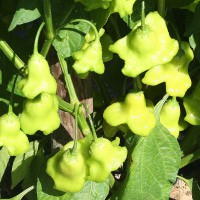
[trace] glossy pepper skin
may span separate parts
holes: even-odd
[[[155,117],[151,110],[147,108],[145,98],[143,92],[140,92],[136,93],[129,93],[126,97],[124,102],[119,102],[112,104],[106,108],[103,114],[103,116],[107,123],[111,125],[112,126],[118,126],[121,124],[127,124],[130,130],[134,133],[138,135],[145,136],[147,136],[154,127],[155,127],[156,121]]]
[[[74,0],[74,2],[79,2],[85,6],[85,10],[88,11],[94,10],[100,8],[106,9],[108,8],[110,3],[112,0],[97,0],[99,1],[95,0]]]
[[[160,121],[163,126],[168,129],[171,134],[175,137],[177,138],[179,135],[180,128],[179,124],[180,112],[180,107],[178,102],[173,100],[170,100],[164,104],[161,111],[160,116]]]
[[[10,155],[13,156],[15,156],[23,154],[28,150],[29,146],[29,141],[27,137],[20,129],[20,125],[19,118],[12,112],[10,112],[0,117],[0,146],[6,146]]]
[[[23,91],[24,96],[28,98],[29,99],[33,99],[38,95],[43,92],[51,94],[56,94],[57,86],[57,84],[54,78],[51,74],[50,71],[49,66],[46,60],[42,55],[38,53],[34,53],[30,58],[28,61],[27,68],[27,75],[19,81],[18,86],[19,89]]]
[[[133,6],[136,0],[113,0],[110,4],[110,9],[111,13],[113,13],[118,12],[121,18],[125,17],[127,15],[131,15],[133,11]]]
[[[46,93],[42,93],[34,99],[33,100],[29,99],[25,100],[23,107],[23,110],[20,116],[20,122],[21,128],[26,134],[33,135],[36,131],[40,130],[41,131],[46,135],[51,133],[55,130],[60,126],[60,119],[58,113],[58,101],[55,95],[51,95]]]
[[[184,120],[193,125],[200,125],[200,93],[200,80],[196,85],[194,90],[193,91],[190,95],[184,97],[183,100],[183,104],[186,111],[186,115],[184,119]]]
[[[86,160],[89,156],[89,142],[85,140],[85,138],[78,141],[76,152],[72,153],[71,149],[73,146],[73,141],[66,144],[61,151],[60,151],[51,158],[48,160],[47,165],[46,171],[49,176],[51,176],[54,181],[55,185],[54,187],[59,190],[65,192],[70,192],[72,193],[80,191],[83,187],[86,181],[86,178],[88,174],[88,167],[86,164]]]
[[[194,56],[193,52],[190,47],[188,43],[182,41],[181,44],[181,51],[168,63],[161,65],[156,66],[152,68],[147,72],[142,80],[143,83],[150,85],[157,85],[163,82],[167,83],[166,84],[166,92],[171,96],[183,97],[188,89],[189,88],[191,87],[191,80],[188,73],[188,67],[191,61],[193,60]]]
[[[156,12],[151,12],[146,16],[145,20],[145,24],[142,28],[141,23],[138,23],[132,31],[128,35],[123,38],[118,40],[112,46],[111,44],[109,49],[113,52],[118,54],[120,58],[124,60],[125,64],[122,70],[123,74],[130,77],[135,77],[145,71],[155,66],[167,63],[177,54],[179,47],[178,42],[170,37],[164,19]]]
[[[75,61],[75,62],[72,67],[73,67],[77,74],[84,74],[89,72],[90,70],[99,74],[103,74],[104,72],[104,67],[105,69],[102,59],[102,48],[99,39],[96,40],[92,41],[91,43],[87,45],[83,45],[83,47],[79,50],[81,51],[74,52],[72,56]]]
[[[92,181],[99,182],[104,182],[108,177],[111,172],[116,170],[122,165],[125,160],[127,156],[127,151],[126,147],[120,147],[119,144],[120,141],[118,137],[112,142],[111,143],[108,139],[102,138],[98,138],[91,144],[90,151],[90,158],[86,161],[89,166],[89,175],[87,178]]]

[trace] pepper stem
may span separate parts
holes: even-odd
[[[74,19],[76,20],[72,20],[71,23],[78,22],[84,22],[90,25],[93,30],[95,34],[95,40],[99,40],[99,34],[96,27],[89,21],[84,19]]]
[[[134,89],[133,88],[134,92],[136,92],[141,91],[142,87],[142,85],[141,80],[139,76],[135,77],[137,78],[134,78],[133,82],[134,80],[134,87],[133,85]]]
[[[145,3],[146,2],[142,1],[142,5],[141,16],[141,25],[143,31],[145,27]]]
[[[85,109],[86,113],[86,115],[88,118],[92,132],[94,141],[97,137],[97,136],[94,126],[91,116],[90,116],[88,108],[86,104],[85,103],[81,103],[81,105],[83,105]]]
[[[43,22],[40,26],[37,32],[34,43],[34,48],[33,53],[36,54],[38,53],[38,47],[39,37],[42,30],[42,28],[43,28],[45,23]]]
[[[81,105],[79,104],[75,104],[75,131],[74,144],[72,150],[72,154],[75,154],[76,153],[78,138],[78,115],[79,109]]]

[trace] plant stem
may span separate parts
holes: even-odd
[[[158,12],[160,15],[161,16],[164,18],[165,18],[165,0],[158,0],[157,4],[157,8]]]
[[[143,31],[145,27],[145,3],[146,2],[142,1],[142,7],[141,20],[141,27]]]
[[[37,32],[34,43],[34,48],[33,53],[36,54],[38,53],[38,47],[39,37],[43,27],[45,23],[43,22],[40,26]]]
[[[80,104],[75,104],[75,132],[74,143],[72,151],[75,155],[75,153],[77,148],[78,134],[78,114],[80,106]]]
[[[195,152],[188,155],[182,158],[180,166],[180,169],[193,162],[199,159],[200,159],[200,149],[196,150]]]
[[[17,69],[19,69],[25,66],[25,64],[16,54],[4,40],[0,39],[0,48],[11,62],[14,64]]]
[[[91,27],[93,30],[95,34],[95,40],[99,40],[99,34],[96,27],[89,21],[84,19],[74,19],[76,20],[72,20],[71,23],[78,22],[84,22],[91,26]]]
[[[91,136],[92,136],[91,133],[90,127],[89,127],[87,122],[83,114],[84,113],[79,111],[78,118],[78,123],[82,133],[86,136],[86,135]],[[57,96],[59,103],[59,108],[64,111],[68,112],[72,115],[74,116],[74,106],[68,103],[62,99],[58,96]]]
[[[47,38],[42,48],[41,53],[44,57],[46,57],[48,53],[52,43],[55,37],[55,35],[53,25],[52,19],[51,6],[50,0],[43,0],[44,14],[45,21],[46,27],[46,36]]]
[[[66,86],[68,90],[70,99],[70,103],[73,105],[77,103],[79,104],[80,103],[76,94],[74,86],[72,81],[71,76],[68,72],[68,68],[67,63],[64,59],[60,54],[58,54],[58,58],[63,72],[66,84]]]

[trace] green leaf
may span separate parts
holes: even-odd
[[[58,53],[62,55],[65,59],[66,58],[71,56],[73,52],[78,51],[83,43],[85,34],[87,33],[89,29],[89,25],[83,22],[76,24],[67,24],[64,28],[60,30],[58,36],[59,36],[59,40],[58,38],[54,40],[53,45]]]
[[[151,200],[164,200],[169,199],[170,191],[173,183],[175,182],[180,162],[180,150],[179,145],[176,139],[169,133],[167,129],[160,124],[158,124],[152,131],[148,137],[141,138],[134,149],[132,155],[132,162],[129,171],[125,180],[123,184],[119,189],[114,199],[119,199],[128,200],[133,199],[142,200],[146,199]]]
[[[10,156],[8,152],[6,147],[2,147],[2,149],[0,151],[0,162],[1,160],[0,169],[0,182],[3,176],[9,160],[10,158]]]
[[[16,196],[9,199],[1,199],[4,200],[20,200],[29,192],[35,188],[32,186],[28,188]]]
[[[12,175],[11,173],[12,179],[12,184],[11,188],[14,188],[17,184],[23,180],[27,173],[30,173],[30,166],[31,162],[36,154],[37,154],[38,149],[39,145],[40,144],[36,141],[32,142],[30,144],[29,150],[24,154],[16,157],[13,164],[12,169]]]
[[[109,192],[109,182],[108,180],[102,183],[98,183],[90,181],[87,181],[85,184],[83,189],[79,192],[74,194],[70,199],[71,200],[89,199],[92,200],[102,200],[106,199],[107,196]]]
[[[19,0],[18,4],[17,9],[14,15],[11,23],[9,29],[8,27],[8,31],[12,31],[17,25],[19,25],[33,21],[39,18],[41,15],[39,10],[40,6],[40,1],[38,0],[28,0],[30,1],[24,0]]]

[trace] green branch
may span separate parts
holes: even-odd
[[[45,42],[41,51],[41,53],[45,58],[48,53],[53,41],[55,37],[55,35],[53,25],[52,19],[51,6],[50,0],[43,0],[44,11],[44,15],[46,28],[46,36],[47,38]]]
[[[19,69],[25,66],[25,64],[16,54],[6,42],[7,41],[5,41],[1,39],[0,40],[0,48],[11,62],[15,65],[16,68]]]

